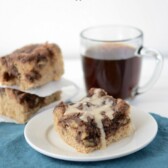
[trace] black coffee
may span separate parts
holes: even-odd
[[[108,45],[103,45],[95,47],[90,48],[82,58],[83,67],[86,89],[88,90],[92,87],[96,87],[105,89],[108,93],[116,98],[122,98],[124,99],[130,97],[133,89],[134,88],[138,86],[139,79],[140,75],[142,58],[135,55],[135,48],[131,47],[132,46],[117,44],[118,45],[110,44],[106,44]]]

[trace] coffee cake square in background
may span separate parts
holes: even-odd
[[[88,153],[98,149],[102,149],[112,143],[132,134],[134,131],[130,115],[131,111],[130,106],[125,101],[120,99],[116,99],[106,94],[105,90],[93,88],[89,90],[88,96],[76,103],[69,104],[61,103],[55,108],[54,113],[54,126],[56,130],[65,142],[74,147],[78,151],[84,153]]]
[[[61,96],[61,91],[57,91],[50,95],[45,97],[41,97],[33,94],[27,93],[17,90],[9,88],[0,88],[0,115],[8,117],[15,120],[18,123],[22,124],[27,122],[34,114],[38,112],[38,110],[45,106],[46,106],[56,101],[60,100]]]
[[[20,89],[25,90],[27,89],[41,86],[51,81],[58,80],[60,79],[64,72],[63,61],[63,57],[60,48],[55,44],[46,43],[44,44],[34,44],[28,45],[20,49],[15,50],[14,52],[6,56],[2,57],[0,57],[0,84],[10,86],[15,85],[19,86]]]

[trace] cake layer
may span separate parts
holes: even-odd
[[[59,47],[55,44],[52,44],[47,43],[43,44],[35,44],[29,45],[17,50],[10,54],[6,56],[2,57],[0,57],[0,84],[3,85],[11,86],[12,85],[16,85],[20,87],[20,89],[25,90],[27,89],[41,86],[51,81],[55,80],[59,80],[64,72],[63,63],[63,59],[61,51]]]
[[[0,88],[0,115],[2,115],[6,116],[15,120],[19,123],[23,123],[27,122],[29,118],[33,116],[39,109],[50,104],[51,103],[56,101],[60,99],[60,97],[61,91],[58,91],[51,95],[46,97],[41,97],[31,94],[20,91],[14,89],[6,88]]]

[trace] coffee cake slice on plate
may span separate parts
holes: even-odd
[[[104,90],[93,88],[89,90],[88,96],[76,103],[70,104],[61,103],[55,108],[54,113],[54,125],[56,130],[60,135],[64,141],[73,147],[78,151],[83,153],[87,153],[91,152],[95,150],[104,148],[113,142],[117,141],[133,133],[134,127],[133,129],[130,113],[131,112],[130,107],[125,101],[120,99],[116,99],[111,96],[107,95],[107,94]]]

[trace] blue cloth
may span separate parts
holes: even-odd
[[[136,168],[134,167],[143,168],[168,168],[168,118],[161,117],[155,114],[151,114],[156,120],[158,124],[159,128],[156,138],[148,146],[141,150],[133,154],[120,158],[106,161],[96,162],[85,163],[65,161],[60,160],[51,158],[43,155],[37,152],[30,147],[25,141],[23,133],[24,129],[24,125],[20,125],[5,123],[0,123],[0,168],[53,168],[57,167],[62,168],[77,168],[77,167],[81,168],[85,167],[92,168]]]

